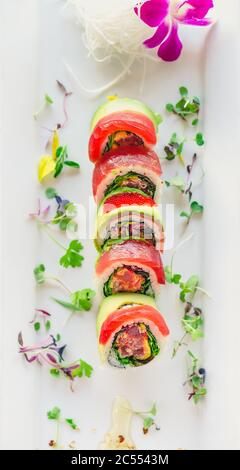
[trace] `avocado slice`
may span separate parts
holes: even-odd
[[[156,113],[148,106],[144,103],[138,100],[126,98],[118,98],[110,101],[109,100],[103,104],[99,106],[99,107],[94,114],[90,126],[90,131],[92,132],[99,120],[111,113],[125,111],[130,111],[144,114],[152,121],[157,133],[159,124],[162,122],[162,118],[160,114]]]
[[[105,298],[101,304],[97,318],[97,333],[99,337],[101,327],[103,323],[111,313],[120,308],[124,305],[148,305],[156,309],[157,309],[156,303],[153,298],[143,294],[123,293],[115,294],[111,296]]]

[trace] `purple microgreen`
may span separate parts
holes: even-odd
[[[194,155],[193,155],[191,164],[187,165],[187,167],[186,167],[188,175],[190,175],[193,169],[195,162],[196,164],[197,159],[197,155],[195,152]]]
[[[196,405],[200,400],[202,398],[206,396],[207,394],[207,390],[205,386],[206,374],[206,372],[204,368],[198,368],[199,359],[189,350],[188,355],[191,361],[186,382],[185,381],[184,385],[188,384],[191,389],[191,390],[188,395],[188,400],[194,399],[193,400]]]
[[[184,163],[183,154],[182,156],[185,140],[186,139],[180,139],[176,133],[173,133],[168,143],[164,148],[164,150],[166,155],[165,159],[170,161],[174,160],[177,156],[182,163]]]
[[[60,123],[59,125],[62,130],[67,124],[69,119],[68,120],[68,115],[66,107],[66,102],[68,97],[72,95],[72,92],[67,91],[66,87],[58,80],[56,80],[58,86],[60,90],[63,94],[64,95],[63,100],[63,105],[64,121],[61,125]]]
[[[23,354],[27,362],[31,363],[37,361],[42,365],[46,365],[49,369],[51,376],[59,377],[61,374],[72,381],[78,377],[80,378],[84,376],[90,379],[93,369],[91,365],[81,359],[76,360],[72,363],[66,363],[64,360],[64,353],[66,349],[66,345],[59,345],[58,343],[60,339],[59,337],[51,335],[47,337],[35,344],[27,346],[23,345],[22,335],[20,333],[18,338],[19,346],[19,353]]]
[[[34,218],[41,220],[45,220],[45,219],[48,214],[50,209],[50,205],[47,206],[43,209],[41,209],[41,203],[39,198],[38,200],[38,208],[36,212],[34,213],[29,213],[29,217]]]
[[[45,310],[41,309],[35,309],[35,313],[33,318],[29,323],[34,326],[34,328],[36,332],[40,330],[41,328],[41,326],[42,322],[44,326],[46,331],[49,331],[51,327],[51,323],[49,319],[50,316],[51,318],[51,314]]]

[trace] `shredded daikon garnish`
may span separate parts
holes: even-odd
[[[100,63],[107,61],[116,60],[120,62],[121,69],[115,78],[101,87],[94,89],[86,88],[73,70],[71,66],[65,62],[67,68],[84,92],[92,94],[99,94],[105,91],[120,81],[130,70],[134,62],[139,59],[144,61],[146,57],[153,59],[152,55],[147,52],[142,42],[149,36],[149,29],[143,22],[139,20],[138,16],[134,11],[134,6],[140,6],[142,2],[135,0],[67,0],[67,6],[72,6],[75,19],[81,28],[83,41],[88,52],[88,56]]]

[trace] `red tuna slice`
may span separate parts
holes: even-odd
[[[153,147],[156,143],[156,131],[153,123],[145,114],[128,111],[123,111],[119,112],[115,112],[108,115],[99,120],[92,133],[89,142],[89,159],[95,164],[102,156],[103,148],[108,137],[118,131],[125,131],[134,133],[142,139],[146,147],[149,148]]]
[[[97,263],[96,268],[96,272],[97,276],[101,276],[105,270],[111,267],[113,271],[118,266],[122,264],[129,266],[137,266],[144,270],[144,267],[153,270],[159,284],[165,284],[165,279],[164,270],[160,254],[152,245],[144,242],[145,241],[132,240],[128,240],[122,243],[114,245],[107,251],[102,254]]]
[[[123,147],[111,151],[103,155],[101,159],[96,164],[94,169],[92,182],[93,194],[98,205],[104,196],[104,193],[108,185],[112,183],[116,176],[123,175],[131,171],[135,171],[140,174],[147,177],[154,182],[159,180],[159,185],[162,172],[158,155],[152,150],[145,149],[144,147]]]

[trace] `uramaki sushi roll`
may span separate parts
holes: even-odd
[[[116,192],[103,200],[98,210],[96,223],[95,244],[98,251],[105,249],[115,244],[129,239],[144,240],[156,247],[157,250],[163,251],[164,243],[164,231],[158,208],[152,199],[135,190],[130,191],[128,189],[127,192]]]
[[[169,330],[163,317],[157,309],[156,305],[153,299],[147,296],[139,294],[118,294],[105,298],[101,305],[97,319],[97,331],[100,357],[102,362],[107,362],[113,366],[122,368],[142,366],[148,363],[158,356],[169,333]]]
[[[149,150],[142,147],[120,147],[115,150],[112,150],[104,155],[96,164],[94,170],[92,183],[94,199],[98,205],[104,198],[115,190],[123,188],[137,189],[141,191],[147,196],[152,198],[156,201],[159,200],[161,184],[161,176],[162,172],[158,156],[153,150]]]
[[[94,164],[107,152],[118,147],[130,146],[151,148],[156,144],[157,138],[158,125],[161,121],[161,117],[155,113],[146,105],[140,101],[126,98],[121,99],[117,98],[102,105],[98,108],[93,117],[91,124],[91,134],[89,142],[89,158]]]
[[[99,297],[103,296],[107,297],[111,295],[123,292],[128,293],[139,293],[149,295],[153,297],[159,293],[160,285],[165,283],[165,277],[163,265],[159,251],[154,248],[152,244],[139,240],[128,240],[114,245],[102,253],[97,262],[96,267],[96,273]]]

